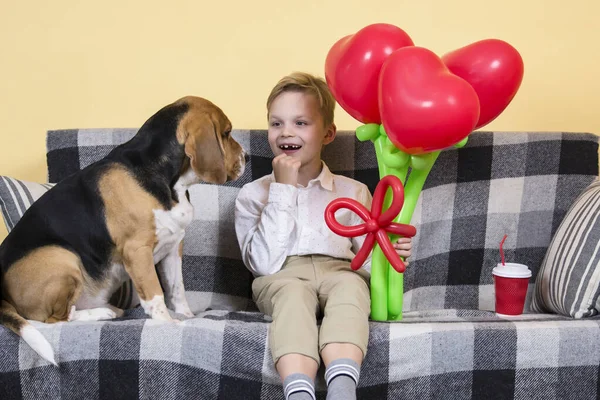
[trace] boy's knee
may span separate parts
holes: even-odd
[[[331,289],[328,294],[325,304],[325,309],[330,311],[334,309],[343,309],[345,313],[366,315],[367,319],[370,312],[370,291],[368,286],[362,277],[353,273],[348,273],[337,282]]]

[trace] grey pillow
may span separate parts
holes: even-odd
[[[577,318],[591,317],[597,314],[600,309],[600,181],[596,181],[585,189],[570,208],[552,239],[536,279],[535,295],[532,304],[532,310],[539,312],[551,312]]]
[[[8,232],[11,231],[27,209],[35,201],[51,188],[55,184],[44,184],[19,180],[4,176],[0,176],[0,208]]]

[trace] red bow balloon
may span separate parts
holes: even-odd
[[[416,228],[410,225],[391,222],[401,211],[404,201],[404,190],[400,179],[393,175],[387,175],[378,183],[373,198],[371,213],[361,204],[355,200],[348,198],[339,198],[329,203],[325,210],[325,220],[329,228],[335,233],[344,237],[355,237],[367,234],[365,241],[351,263],[351,268],[356,271],[361,267],[374,246],[376,240],[390,263],[397,272],[401,273],[405,272],[405,265],[394,249],[386,232],[392,233],[406,237],[413,237],[416,233]],[[335,218],[335,212],[341,208],[345,208],[353,211],[363,219],[366,223],[353,226],[346,226],[339,223]],[[385,194],[390,186],[393,193],[392,205],[382,215],[382,210]]]
[[[386,58],[395,50],[402,47],[414,45],[411,39],[401,28],[388,24],[379,23],[367,26],[352,35],[345,36],[334,44],[327,54],[325,65],[325,77],[334,97],[343,109],[356,119],[364,123],[381,123],[377,97],[377,84],[381,67]]]
[[[453,73],[467,81],[474,89],[478,96],[480,104],[480,115],[475,130],[491,122],[505,109],[515,96],[523,79],[524,69],[523,61],[517,50],[509,44],[501,40],[495,39],[486,39],[471,44],[448,53],[442,57],[443,62]]]
[[[421,154],[445,149],[459,142],[471,133],[479,119],[479,103],[477,94],[471,85],[463,79],[450,72],[438,56],[426,48],[413,46],[398,49],[387,58],[382,68],[379,83],[379,102],[383,125],[389,138],[398,149],[410,154]]]

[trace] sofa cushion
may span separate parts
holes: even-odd
[[[552,236],[575,197],[598,176],[598,137],[589,134],[506,132],[476,132],[470,135],[467,145],[463,149],[443,151],[434,165],[416,207],[412,222],[417,228],[413,251],[413,262],[405,274],[405,310],[448,309],[468,309],[495,310],[492,270],[500,260],[499,244],[504,235],[508,235],[504,248],[507,260],[527,264],[533,271],[525,312],[528,312],[536,274]]]
[[[500,259],[498,245],[504,234],[509,235],[504,247],[507,260],[526,263],[533,271],[533,282],[552,236],[573,201],[598,175],[598,136],[583,133],[473,132],[465,148],[445,150],[437,160],[427,180],[414,212],[412,223],[417,228],[410,265],[404,276],[404,311],[443,309],[494,309],[493,281],[491,271]],[[243,265],[234,231],[234,201],[240,188],[246,183],[270,173],[272,156],[265,130],[234,130],[233,135],[248,152],[250,160],[243,176],[237,181],[218,186],[200,184],[193,187],[191,195],[196,212],[195,219],[187,230],[184,242],[184,278],[194,312],[208,308],[247,309],[252,306],[250,285],[252,278]],[[55,182],[101,158],[116,146],[134,135],[136,129],[83,129],[47,132],[49,182]],[[373,191],[380,180],[373,143],[358,141],[354,132],[339,131],[333,143],[325,147],[322,156],[332,172],[354,178],[364,183]]]
[[[569,210],[555,234],[549,247],[537,278],[535,296],[532,306],[534,310],[552,312],[578,318],[589,317],[597,314],[600,309],[600,181],[596,181],[587,188],[577,199]]]
[[[55,349],[60,369],[48,364],[7,329],[0,329],[0,398],[8,400],[25,398],[102,399],[251,399],[274,400],[283,398],[283,391],[268,348],[268,331],[270,319],[257,312],[206,311],[177,325],[146,319],[140,308],[126,312],[126,316],[117,320],[55,324],[34,323]],[[402,323],[371,322],[367,356],[362,366],[357,394],[359,399],[562,399],[595,399],[598,395],[600,349],[597,344],[600,321],[598,317],[582,321],[551,314],[529,314],[508,321],[497,318],[493,312],[473,310],[407,312]],[[317,398],[325,398],[324,372],[320,371],[316,379]]]

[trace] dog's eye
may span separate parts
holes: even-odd
[[[224,132],[223,135],[225,137],[229,137],[231,133],[231,130],[228,130]]]

